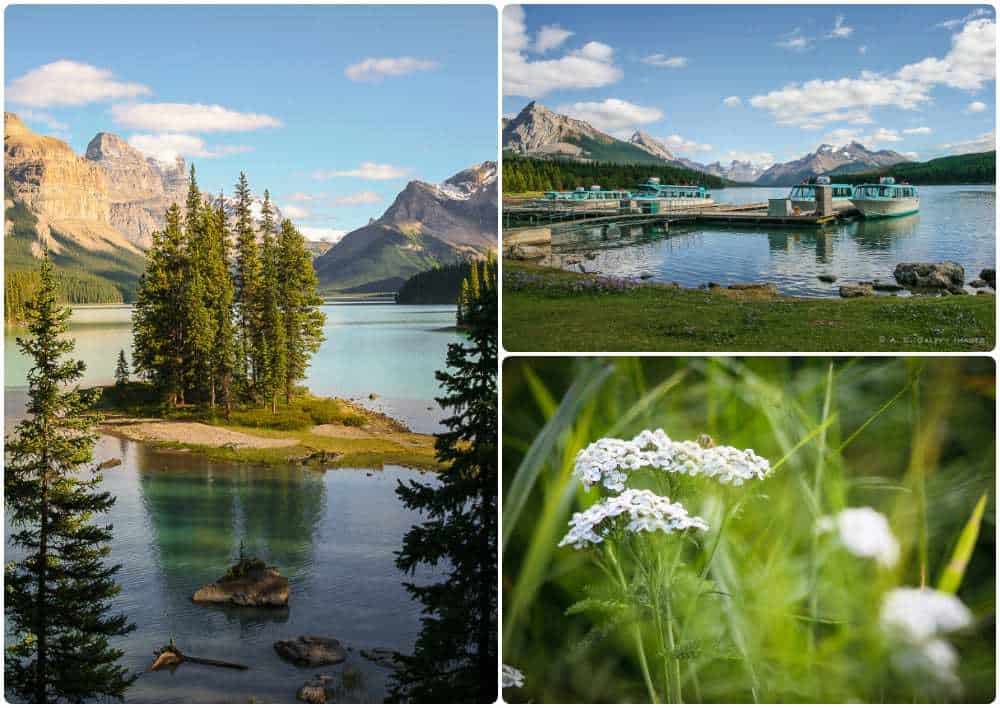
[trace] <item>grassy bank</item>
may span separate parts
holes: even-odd
[[[201,454],[213,460],[279,465],[316,463],[329,467],[378,467],[391,464],[427,469],[437,469],[433,436],[412,432],[403,424],[387,415],[366,409],[358,403],[344,399],[319,397],[303,392],[273,413],[269,407],[238,407],[226,419],[220,410],[213,411],[206,406],[189,406],[172,410],[165,410],[148,386],[137,382],[121,388],[112,386],[103,389],[97,408],[105,417],[101,432],[144,442],[157,447]]]
[[[503,266],[503,345],[510,351],[990,351],[995,339],[995,296],[902,297],[875,297],[851,299],[805,299],[721,290],[688,290],[648,284],[617,292],[588,288],[593,277],[507,260]]]

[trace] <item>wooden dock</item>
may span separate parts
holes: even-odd
[[[551,210],[519,205],[511,208],[512,219],[508,220],[508,207],[504,208],[504,224],[503,241],[505,247],[519,245],[542,246],[549,244],[554,233],[614,224],[624,227],[651,225],[658,225],[668,228],[673,225],[727,225],[757,227],[818,228],[857,218],[861,214],[854,206],[840,209],[829,215],[807,215],[769,216],[766,202],[740,205],[721,204],[653,214],[622,210],[575,208]],[[523,218],[528,214],[532,214],[532,218]],[[510,225],[515,221],[522,225]]]

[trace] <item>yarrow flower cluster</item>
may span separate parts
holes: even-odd
[[[667,498],[659,496],[648,490],[628,489],[621,494],[598,502],[582,512],[574,513],[570,523],[570,529],[558,546],[570,545],[578,549],[602,543],[605,536],[620,517],[628,517],[626,529],[632,533],[661,531],[667,533],[692,529],[707,531],[709,527],[705,520],[689,514],[682,505]]]
[[[899,543],[893,534],[885,515],[869,507],[844,509],[834,516],[822,517],[817,524],[817,529],[822,532],[836,531],[843,546],[852,554],[861,557],[874,559],[881,565],[888,568],[895,565],[899,557]]]
[[[519,688],[523,687],[525,677],[521,671],[509,665],[503,664],[502,667],[502,688]]]
[[[608,490],[618,492],[624,490],[629,473],[645,468],[657,469],[668,473],[708,477],[723,483],[738,486],[749,480],[766,478],[771,472],[770,463],[750,449],[742,450],[727,446],[706,446],[694,441],[672,441],[661,428],[654,431],[643,431],[632,439],[602,438],[580,451],[575,461],[574,473],[588,491],[594,485],[602,485]]]
[[[900,642],[892,656],[894,665],[901,671],[919,676],[928,676],[951,690],[957,690],[960,686],[956,671],[959,659],[956,650],[941,635],[967,628],[974,621],[970,610],[954,595],[927,588],[904,588],[892,589],[885,595],[881,609],[880,622],[883,631]]]

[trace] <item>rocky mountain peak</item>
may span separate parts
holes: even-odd
[[[31,134],[31,132],[16,113],[9,112],[4,112],[4,132],[5,136],[14,136],[18,135]]]
[[[677,158],[663,143],[644,131],[640,130],[636,130],[630,138],[629,142],[634,145],[655,156],[667,161],[675,161]]]
[[[503,147],[524,154],[537,152],[548,153],[578,155],[580,148],[567,142],[567,138],[588,137],[608,141],[614,140],[583,121],[553,112],[538,102],[532,101],[524,107],[518,115],[506,123],[503,132]]]

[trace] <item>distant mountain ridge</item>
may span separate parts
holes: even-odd
[[[871,151],[856,140],[839,148],[827,144],[820,145],[815,151],[795,160],[783,163],[775,164],[757,178],[756,184],[763,186],[792,186],[806,179],[822,175],[835,175],[839,173],[862,172],[877,168],[886,167],[908,161],[906,157],[892,150]]]
[[[483,255],[497,247],[497,164],[490,160],[461,171],[438,185],[415,180],[408,183],[380,218],[348,234],[314,261],[321,288],[330,291],[370,292],[395,290],[410,276],[433,267]]]

